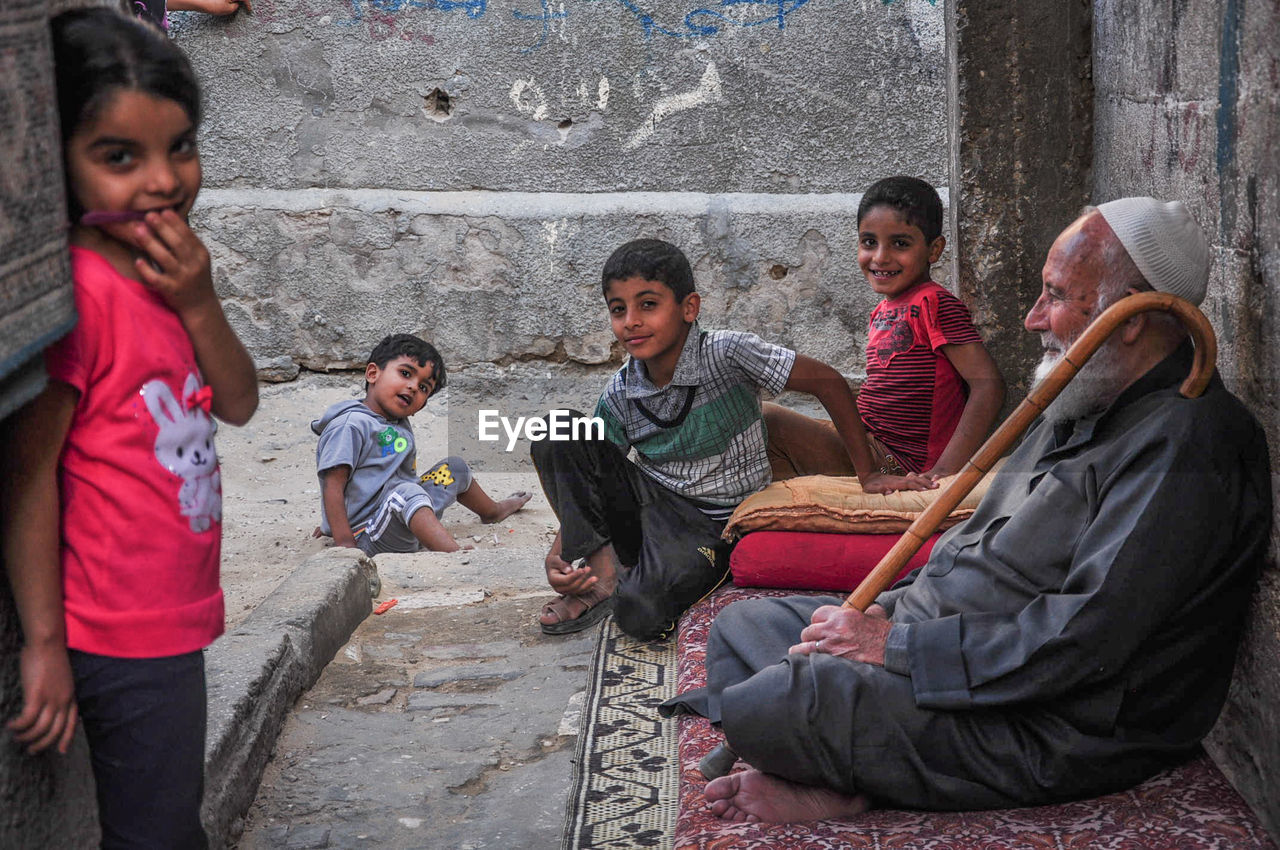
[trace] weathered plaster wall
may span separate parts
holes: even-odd
[[[1170,1],[1097,0],[1095,7],[1096,146],[1094,196],[1098,202],[1136,193],[1183,199],[1210,234],[1214,259],[1208,296],[1202,307],[1220,336],[1219,366],[1229,387],[1244,399],[1268,433],[1273,471],[1280,456],[1280,416],[1277,412],[1277,385],[1280,380],[1280,326],[1276,325],[1280,290],[1280,7],[1272,0],[1236,0],[1207,4]],[[1264,571],[1228,705],[1210,742],[1210,750],[1275,834],[1280,834],[1280,599],[1280,574],[1275,563],[1277,531],[1273,529],[1272,559]]]
[[[603,311],[599,271],[609,253],[624,240],[644,235],[664,237],[681,246],[691,259],[702,295],[705,326],[749,329],[852,372],[861,371],[867,316],[878,298],[864,283],[854,261],[857,194],[797,195],[663,193],[531,193],[296,190],[292,192],[210,190],[196,221],[215,256],[217,281],[229,316],[268,377],[289,378],[300,366],[315,370],[362,366],[372,343],[394,327],[420,332],[440,346],[451,369],[526,360],[597,365],[622,358]]]
[[[1030,370],[1042,354],[1038,339],[1023,328],[1024,317],[1041,290],[1041,270],[1051,243],[1089,198],[1092,150],[1091,8],[1087,0],[1035,4],[1008,0],[956,0],[947,6],[947,39],[949,58],[951,191],[956,289],[971,307],[1007,383],[1005,414],[1025,398]]]
[[[943,9],[924,0],[756,3],[716,6],[681,0],[624,3],[518,0],[429,2],[413,0],[262,0],[253,14],[228,21],[195,15],[173,15],[173,30],[207,82],[209,115],[202,139],[207,185],[289,189],[308,187],[440,190],[788,192],[852,191],[892,169],[910,169],[943,184]]]
[[[375,340],[392,329],[422,332],[438,343],[452,366],[534,360],[601,364],[617,358],[598,295],[598,272],[611,249],[631,237],[665,234],[686,249],[699,274],[709,325],[751,329],[858,373],[871,295],[853,263],[856,195],[878,177],[905,171],[946,187],[946,111],[943,7],[934,0],[870,0],[728,4],[709,9],[686,0],[641,3],[372,0],[259,0],[252,15],[223,20],[194,15],[172,15],[172,30],[205,81],[209,112],[201,136],[207,185],[194,217],[215,255],[220,291],[231,300],[231,319],[268,377],[361,363]]]

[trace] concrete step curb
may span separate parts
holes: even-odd
[[[369,614],[380,584],[375,564],[355,549],[331,549],[308,558],[235,629],[211,644],[205,656],[208,693],[208,718],[203,819],[211,848],[221,848],[239,838],[244,815],[254,798],[261,775],[289,710],[301,693],[314,684],[327,664]]]

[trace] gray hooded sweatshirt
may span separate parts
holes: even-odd
[[[354,531],[365,525],[378,510],[385,490],[405,482],[416,482],[416,448],[413,433],[407,419],[389,420],[375,413],[360,401],[349,400],[329,406],[321,418],[312,422],[310,429],[319,436],[317,448],[317,472],[323,485],[323,473],[338,466],[349,466],[352,470],[345,491],[345,502],[349,524]],[[331,534],[332,530],[322,508],[321,527],[324,533]]]

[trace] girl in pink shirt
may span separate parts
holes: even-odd
[[[223,603],[218,577],[222,496],[211,416],[243,425],[257,408],[257,385],[252,361],[225,318],[212,284],[209,253],[186,222],[202,181],[196,141],[201,99],[192,69],[179,49],[151,27],[108,9],[69,12],[54,20],[54,48],[71,228],[71,259],[78,324],[46,352],[47,388],[7,422],[2,552],[25,635],[21,661],[24,708],[7,726],[33,752],[52,746],[65,753],[79,716],[83,721],[96,779],[103,847],[204,847],[200,818],[206,707],[202,650],[223,631]]]

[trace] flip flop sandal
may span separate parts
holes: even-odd
[[[577,617],[552,624],[540,624],[543,633],[549,635],[561,635],[575,633],[584,630],[601,621],[611,613],[613,608],[614,597],[612,595],[590,607]]]

